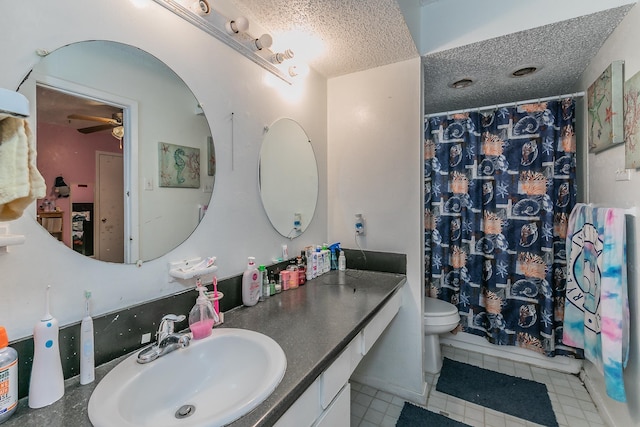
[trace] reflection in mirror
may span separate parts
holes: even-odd
[[[259,174],[261,199],[265,210],[270,221],[276,230],[282,235],[289,238],[294,238],[306,230],[312,220],[316,207],[318,192],[318,174],[316,161],[312,146],[303,128],[293,120],[284,118],[277,121],[269,128],[264,138],[260,153]]]
[[[206,210],[213,188],[215,169],[215,154],[210,129],[194,95],[179,77],[158,59],[139,49],[114,42],[92,41],[72,44],[54,51],[39,62],[20,90],[35,100],[37,127],[35,132],[39,167],[47,184],[47,198],[38,201],[38,220],[53,236],[78,253],[104,261],[133,263],[139,259],[145,261],[164,255],[184,241],[197,226]]]

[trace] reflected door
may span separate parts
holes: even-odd
[[[124,263],[124,222],[123,171],[123,159],[122,154],[101,152],[96,152],[96,236],[96,258],[103,261]]]

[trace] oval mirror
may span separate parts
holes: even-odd
[[[210,129],[197,100],[187,86],[170,68],[153,56],[135,47],[109,41],[86,41],[65,46],[47,55],[34,68],[20,90],[35,104],[37,164],[47,183],[47,197],[37,202],[37,220],[57,239],[76,252],[102,261],[132,263],[138,260],[147,261],[163,255],[182,243],[195,229],[206,211],[213,189],[215,169],[215,154]]]
[[[260,192],[263,206],[272,225],[283,236],[293,238],[304,232],[311,222],[315,211],[318,194],[318,174],[316,161],[312,146],[303,128],[295,120],[284,118],[275,122],[268,130],[264,138],[260,153],[259,172]]]

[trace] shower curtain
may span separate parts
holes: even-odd
[[[565,242],[568,217],[576,201],[575,150],[574,114],[575,100],[567,99],[435,117],[426,120],[424,149],[425,165],[425,265],[427,295],[451,302],[459,308],[462,331],[486,337],[493,344],[518,346],[551,356],[558,355],[583,356],[562,343],[566,269]]]

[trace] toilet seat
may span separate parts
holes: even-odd
[[[452,329],[458,323],[460,319],[457,307],[445,301],[427,297],[424,304],[424,326],[444,326],[453,324]]]
[[[445,301],[429,297],[425,297],[424,308],[425,317],[437,317],[450,316],[456,314],[458,314],[458,310],[456,306],[452,304]]]

